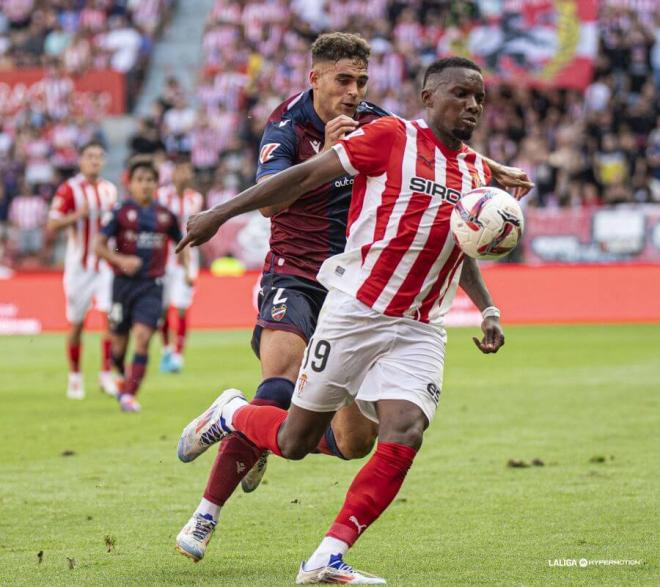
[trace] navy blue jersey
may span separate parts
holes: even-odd
[[[130,278],[137,279],[153,279],[164,275],[168,254],[168,240],[170,239],[177,243],[183,238],[176,216],[167,208],[155,200],[146,206],[140,206],[136,201],[129,199],[115,206],[103,221],[102,233],[109,238],[114,237],[116,241],[116,250],[122,254],[139,256],[142,260],[142,264],[138,272]],[[116,274],[122,274],[118,269],[114,268]]]
[[[299,276],[315,281],[320,266],[328,257],[343,252],[346,241],[346,229],[353,179],[346,174],[302,196],[287,209],[272,217],[270,247],[263,270]],[[321,151],[324,145],[325,125],[314,110],[312,90],[308,90],[286,100],[271,114],[261,142],[257,178],[277,173],[312,157]],[[361,126],[390,113],[368,102],[361,102],[354,117]]]

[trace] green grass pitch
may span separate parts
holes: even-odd
[[[398,499],[346,557],[356,567],[386,577],[391,585],[660,585],[658,565],[658,431],[660,427],[660,326],[508,327],[506,345],[497,356],[482,356],[472,344],[473,329],[450,331],[444,387],[437,416]],[[143,414],[121,414],[116,404],[97,390],[98,336],[89,334],[83,351],[88,398],[80,403],[65,399],[64,336],[0,337],[0,585],[246,585],[292,585],[300,560],[313,550],[340,506],[347,486],[362,462],[347,463],[315,454],[302,463],[271,459],[264,486],[250,496],[238,492],[222,512],[219,528],[202,563],[195,565],[174,551],[174,538],[199,501],[215,449],[187,466],[176,460],[176,445],[181,429],[225,387],[237,386],[251,393],[259,379],[259,366],[248,349],[249,332],[194,332],[190,339],[185,372],[179,375],[158,374],[158,344],[154,344],[148,376],[141,393]],[[635,560],[634,566],[555,566],[555,560]],[[538,457],[545,466],[507,467],[510,458],[529,462]]]

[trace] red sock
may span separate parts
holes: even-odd
[[[397,494],[416,455],[415,449],[401,444],[379,442],[376,451],[355,477],[347,493],[344,505],[326,535],[331,536],[352,545],[358,538],[380,515],[389,505]]]
[[[111,370],[112,359],[112,355],[111,350],[112,346],[111,339],[107,336],[102,337],[102,371],[106,372]]]
[[[166,311],[163,316],[161,326],[160,328],[163,346],[166,347],[170,344],[169,331],[169,311]]]
[[[70,372],[78,373],[80,370],[80,366],[81,344],[75,345],[68,343],[68,355],[70,368]]]
[[[236,412],[233,417],[233,425],[236,430],[241,432],[246,437],[255,445],[262,450],[269,450],[280,457],[282,455],[277,442],[277,437],[279,429],[287,416],[287,411],[277,407],[266,405],[247,405]]]
[[[204,498],[217,505],[224,505],[243,478],[256,463],[263,451],[239,434],[233,434],[221,442],[217,456],[208,479],[204,494]],[[251,403],[255,405],[273,405],[267,400],[254,399]]]
[[[127,378],[123,392],[128,394],[135,395],[137,392],[145,374],[148,359],[147,355],[135,353],[128,377]]]
[[[176,352],[180,355],[183,351],[187,329],[187,318],[185,314],[179,314],[178,317],[177,327],[176,346]]]

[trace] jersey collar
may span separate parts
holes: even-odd
[[[312,124],[317,131],[323,135],[325,132],[325,123],[320,118],[314,108],[313,103],[313,90],[309,89],[303,99],[302,108],[305,116]]]

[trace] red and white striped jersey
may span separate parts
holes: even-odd
[[[99,261],[94,251],[94,241],[100,230],[102,217],[105,213],[111,211],[118,199],[116,186],[108,180],[101,178],[94,184],[86,180],[83,174],[79,174],[60,185],[53,199],[49,214],[50,218],[60,218],[80,209],[86,203],[88,210],[88,216],[79,220],[74,224],[70,226],[65,259],[65,272],[87,270],[98,271]]]
[[[450,235],[450,214],[461,195],[490,181],[490,171],[476,152],[464,145],[457,151],[451,150],[442,143],[422,119],[411,121],[389,116],[370,123],[349,135],[334,147],[345,170],[355,177],[347,227],[347,244],[344,252],[324,261],[317,278],[325,287],[339,289],[379,312],[391,316],[406,317],[427,323],[440,323],[451,305],[459,280],[463,257]]]
[[[182,234],[186,234],[186,228],[189,217],[200,212],[204,209],[204,199],[201,193],[189,188],[185,189],[181,198],[178,194],[176,188],[173,183],[159,187],[157,193],[157,200],[168,209],[177,217]],[[194,277],[197,273],[199,268],[199,249],[190,247],[189,250],[189,270]],[[180,263],[174,251],[174,247],[170,244],[168,259],[167,263],[169,266]]]

